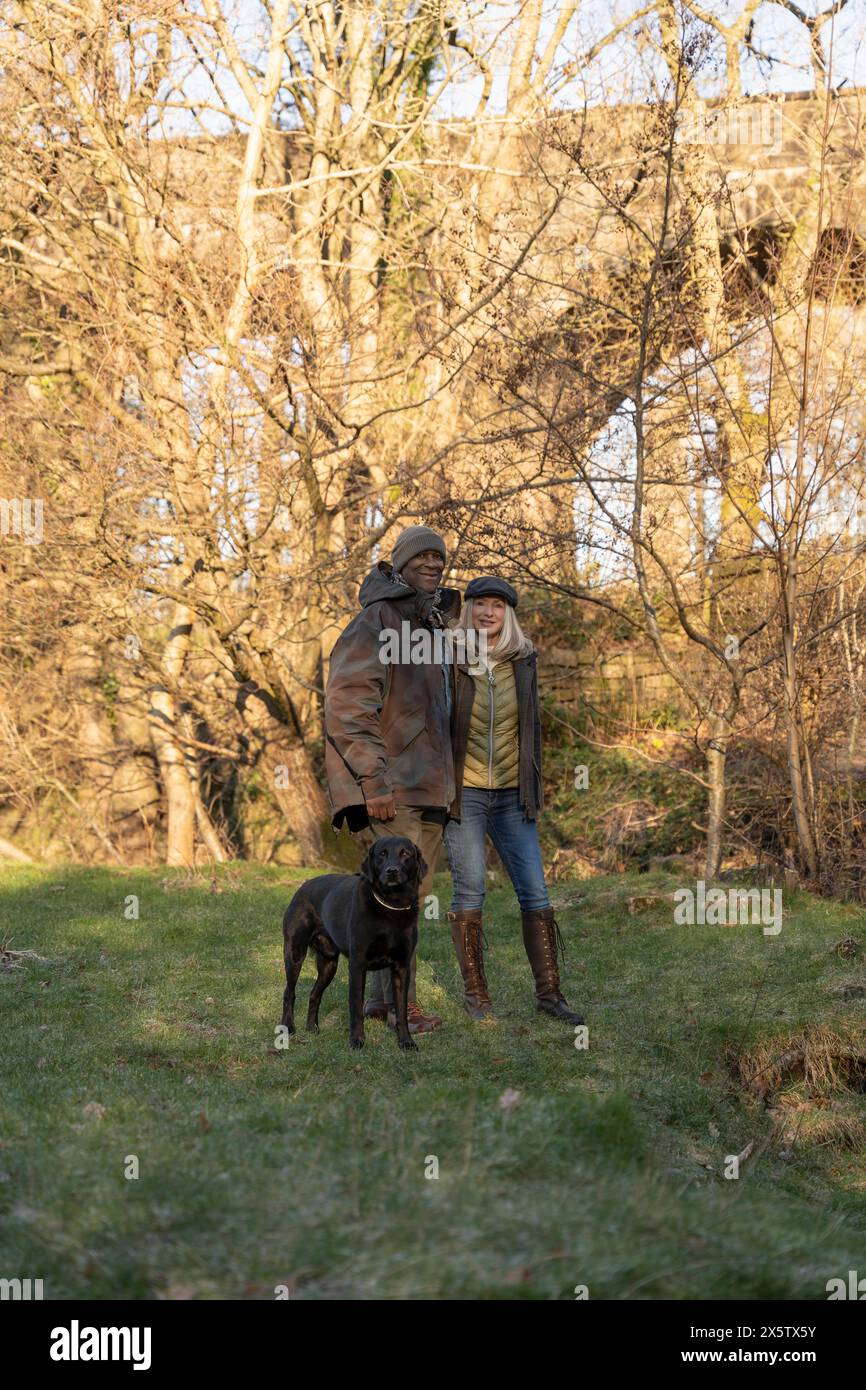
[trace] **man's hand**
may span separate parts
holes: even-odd
[[[369,817],[381,821],[388,821],[396,817],[396,807],[393,794],[376,797],[367,800],[366,805]]]

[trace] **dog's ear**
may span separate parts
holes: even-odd
[[[372,858],[375,847],[375,844],[368,849],[360,866],[359,871],[361,877],[371,884],[374,882],[374,875],[372,862]]]
[[[418,882],[419,888],[427,872],[428,866],[424,858],[420,846],[415,846],[417,865]]]

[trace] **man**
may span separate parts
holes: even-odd
[[[460,613],[460,596],[457,590],[439,588],[447,556],[443,539],[429,527],[411,526],[400,532],[389,563],[380,561],[363,580],[359,594],[362,610],[341,634],[332,652],[325,701],[326,769],[335,830],[345,823],[365,849],[383,835],[405,835],[420,847],[428,868],[419,892],[421,908],[431,887],[443,831],[455,793],[451,735],[453,700],[453,665],[443,659],[444,644],[433,636]],[[371,972],[365,1017],[393,1020],[391,981],[386,971]],[[423,1013],[416,999],[416,962],[413,956],[410,973],[409,1006],[410,1032],[428,1032],[441,1024],[441,1018]]]

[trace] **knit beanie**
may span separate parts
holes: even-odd
[[[392,555],[392,564],[394,571],[400,571],[405,563],[426,550],[435,550],[441,554],[444,562],[448,559],[444,542],[436,531],[422,525],[415,525],[406,528],[401,532],[395,544]]]

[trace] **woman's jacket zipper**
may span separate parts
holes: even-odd
[[[488,778],[488,787],[492,787],[493,752],[495,708],[495,680],[492,672],[489,667],[487,671],[489,694],[489,724],[488,741],[489,755]]]

